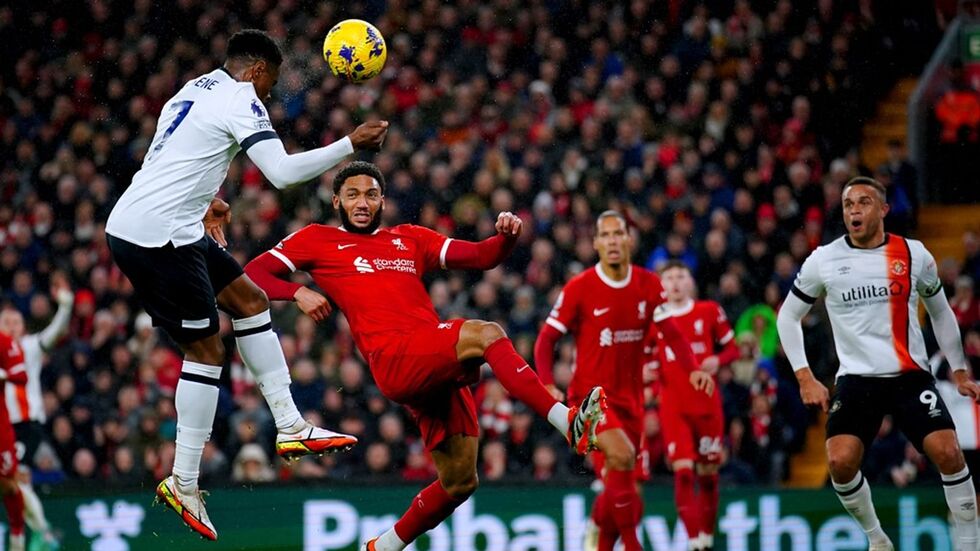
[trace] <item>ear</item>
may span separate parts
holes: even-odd
[[[884,218],[888,214],[890,210],[890,206],[887,202],[883,202],[882,207],[882,217]]]
[[[339,209],[340,207],[340,199],[339,195],[335,194],[334,194],[332,198],[332,202],[334,209]]]

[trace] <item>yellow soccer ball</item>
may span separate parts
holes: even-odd
[[[333,74],[338,77],[353,83],[364,82],[378,75],[383,69],[387,55],[386,43],[379,30],[368,22],[355,19],[347,19],[331,28],[324,40],[323,51],[324,58]]]

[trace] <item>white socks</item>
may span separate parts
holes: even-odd
[[[22,493],[24,504],[25,522],[32,531],[45,535],[49,533],[50,527],[44,513],[42,503],[30,484],[19,482],[18,485]]]
[[[556,402],[549,411],[546,419],[560,432],[562,436],[566,435],[569,429],[569,425],[568,416],[569,408],[560,402]]]
[[[254,316],[233,320],[233,327],[239,352],[246,366],[252,373],[271,410],[278,430],[289,433],[298,431],[305,426],[291,395],[289,386],[291,382],[289,370],[277,336],[272,330],[270,312],[267,310]]]
[[[201,457],[205,444],[209,440],[212,428],[218,400],[221,366],[212,366],[184,360],[175,396],[175,404],[177,419],[176,447],[173,472],[178,489],[184,493],[191,493],[197,489]]]
[[[942,474],[942,481],[947,502],[955,523],[954,535],[955,533],[954,549],[958,551],[975,551],[978,547],[977,506],[976,496],[971,475],[968,468],[964,466],[964,469],[958,473],[950,475]]]
[[[375,541],[375,551],[401,551],[408,547],[406,543],[402,542],[395,532],[394,528],[390,528]]]
[[[843,506],[860,525],[867,535],[871,543],[882,543],[890,540],[881,527],[873,505],[870,487],[860,470],[856,477],[851,481],[844,483],[833,482],[833,486]]]

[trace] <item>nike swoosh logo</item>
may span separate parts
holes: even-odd
[[[516,370],[517,372],[518,373],[519,373],[528,368],[530,366],[528,365],[524,365],[524,366]]]
[[[610,308],[606,307],[608,308],[598,309],[594,309],[593,312],[594,316],[597,317],[601,316],[608,312],[609,312]]]
[[[340,245],[338,244],[337,248],[339,249],[337,250],[343,250],[350,247],[356,246],[358,244],[354,244]]]
[[[614,504],[614,507],[617,508],[623,508],[628,506],[632,503],[628,502],[624,502],[626,503],[620,503]]]

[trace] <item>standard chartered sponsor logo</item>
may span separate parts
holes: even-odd
[[[642,340],[645,333],[641,330],[618,330],[614,331],[609,328],[604,328],[600,333],[600,347],[608,347],[616,344],[638,342]]]
[[[508,522],[493,513],[478,513],[479,495],[459,507],[452,517],[421,538],[421,547],[433,551],[582,551],[583,531],[588,515],[586,498],[580,495],[567,495],[563,499],[560,519],[540,514],[519,515]],[[802,516],[781,514],[781,495],[770,494],[759,497],[757,502],[742,500],[729,503],[719,519],[717,540],[731,551],[759,550],[764,551],[837,551],[866,549],[867,541],[859,525],[844,513],[814,524]],[[361,515],[352,504],[341,500],[311,500],[304,503],[304,550],[309,551],[326,551],[352,548],[390,528],[398,517],[395,511],[386,515]],[[946,550],[951,548],[949,525],[937,517],[919,518],[917,497],[909,496],[900,498],[898,510],[899,523],[897,549],[929,548]],[[687,551],[687,532],[680,520],[671,526],[665,517],[651,515],[643,518],[639,530],[642,544],[655,551]]]
[[[402,272],[406,272],[415,274],[416,272],[415,264],[414,260],[408,259],[389,259],[375,258],[373,262],[375,269],[379,271],[386,270],[390,270]]]

